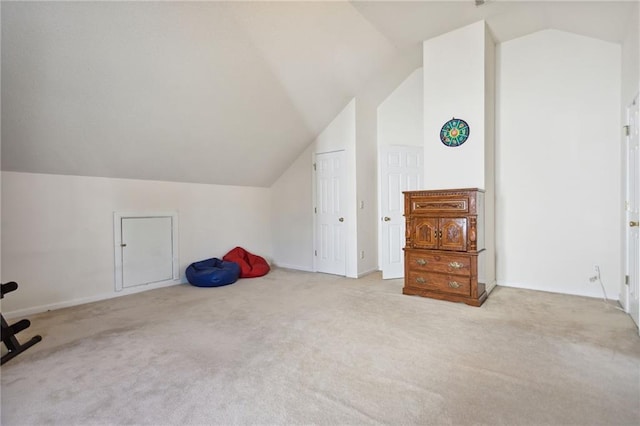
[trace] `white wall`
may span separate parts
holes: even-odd
[[[485,189],[485,77],[485,21],[480,21],[465,27],[425,41],[423,45],[424,123],[425,173],[424,177],[425,189],[464,188],[476,187]],[[469,124],[470,132],[468,140],[460,147],[446,147],[440,140],[440,131],[444,123],[453,117],[463,119]]]
[[[313,145],[310,145],[278,179],[270,188],[271,198],[271,213],[274,263],[281,267],[307,271],[313,271],[313,216],[312,211],[314,203],[312,191],[313,174],[312,169]]]
[[[377,103],[371,101],[364,96],[356,97],[356,181],[357,247],[356,251],[357,259],[357,277],[363,276],[378,270],[377,239],[377,140],[376,112]]]
[[[423,110],[423,70],[421,66],[409,75],[380,105],[377,110],[377,119],[378,145],[400,145],[423,146],[423,123],[424,119]]]
[[[555,30],[546,30],[501,44],[498,49],[498,86],[496,166],[497,277],[500,285],[598,297],[603,295],[598,283],[590,283],[588,278],[594,274],[594,265],[599,264],[608,297],[617,300],[621,281],[620,264],[621,157],[619,148],[620,132],[620,46]]]
[[[118,211],[178,211],[180,273],[184,283],[184,269],[192,262],[211,257],[221,257],[234,246],[241,246],[268,259],[272,258],[271,245],[271,231],[268,212],[269,189],[261,188],[88,177],[2,172],[2,282],[17,281],[21,289],[3,300],[3,313],[19,310],[22,314],[61,307],[116,296],[114,288],[114,261],[113,212]]]
[[[635,13],[631,14],[625,39],[622,44],[622,105],[624,109],[631,103],[640,90],[640,5],[636,3],[635,8]]]
[[[485,59],[485,70],[484,75],[485,83],[484,104],[485,124],[484,147],[484,173],[485,205],[484,220],[485,242],[486,252],[485,256],[484,281],[489,292],[494,288],[497,282],[495,261],[496,257],[495,236],[496,229],[495,218],[495,133],[496,75],[496,44],[488,27],[485,26],[485,45],[484,49]]]

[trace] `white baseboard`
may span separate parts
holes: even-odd
[[[313,269],[305,266],[295,265],[283,263],[275,263],[274,261],[273,265],[279,268],[287,269],[291,269],[300,271],[309,272],[314,272]]]
[[[497,285],[496,279],[490,283],[485,283],[485,289],[488,295],[492,292]]]
[[[296,270],[306,272],[318,272],[306,266],[295,265],[283,263],[278,263],[274,262],[273,265],[279,268]],[[360,273],[355,276],[351,277],[348,275],[345,277],[352,278],[360,278],[362,277],[378,271],[378,269],[374,269]]]
[[[365,271],[360,273],[359,272],[357,277],[360,278],[361,278],[368,275],[380,271],[377,269],[372,269],[367,271]]]
[[[2,313],[6,319],[12,319],[29,315],[70,307],[99,301],[142,292],[155,289],[177,285],[184,283],[180,280],[170,280],[161,282],[142,285],[124,289],[118,292],[106,293],[93,296],[38,306],[11,311]]]
[[[533,286],[525,284],[508,282],[501,282],[496,284],[503,287],[520,288],[530,290],[542,291],[546,292],[579,296],[594,298],[602,298],[602,292],[600,288],[595,287],[589,291],[585,290],[578,290],[567,288],[560,288],[548,286]],[[613,301],[618,301],[619,294],[614,296],[607,295],[607,299]]]

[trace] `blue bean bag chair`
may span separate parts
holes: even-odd
[[[202,287],[217,287],[232,284],[238,280],[240,273],[240,266],[236,263],[228,261],[224,261],[217,258],[213,258],[193,263],[186,268],[186,276],[189,283],[195,286]]]

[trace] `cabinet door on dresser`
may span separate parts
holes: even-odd
[[[428,249],[436,249],[452,251],[467,251],[467,218],[448,218],[426,217],[415,217],[411,219],[408,228],[410,235],[411,248]]]
[[[411,220],[408,228],[410,231],[411,235],[410,235],[412,247],[426,249],[436,249],[438,246],[438,219],[431,217],[416,217]]]
[[[442,250],[463,251],[467,250],[467,218],[440,218],[439,223],[439,230],[438,234],[439,238],[439,248]]]

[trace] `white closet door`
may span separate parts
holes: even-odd
[[[423,175],[423,148],[415,146],[381,146],[379,160],[381,225],[380,230],[380,263],[383,279],[389,279],[400,278],[404,276],[404,254],[403,250],[405,242],[404,198],[403,191],[422,189]]]
[[[346,229],[345,222],[346,212],[345,191],[344,184],[346,180],[345,159],[344,151],[336,151],[338,152],[322,153],[316,155],[316,173],[315,177],[316,193],[316,248],[314,252],[315,266],[315,271],[346,276]]]

